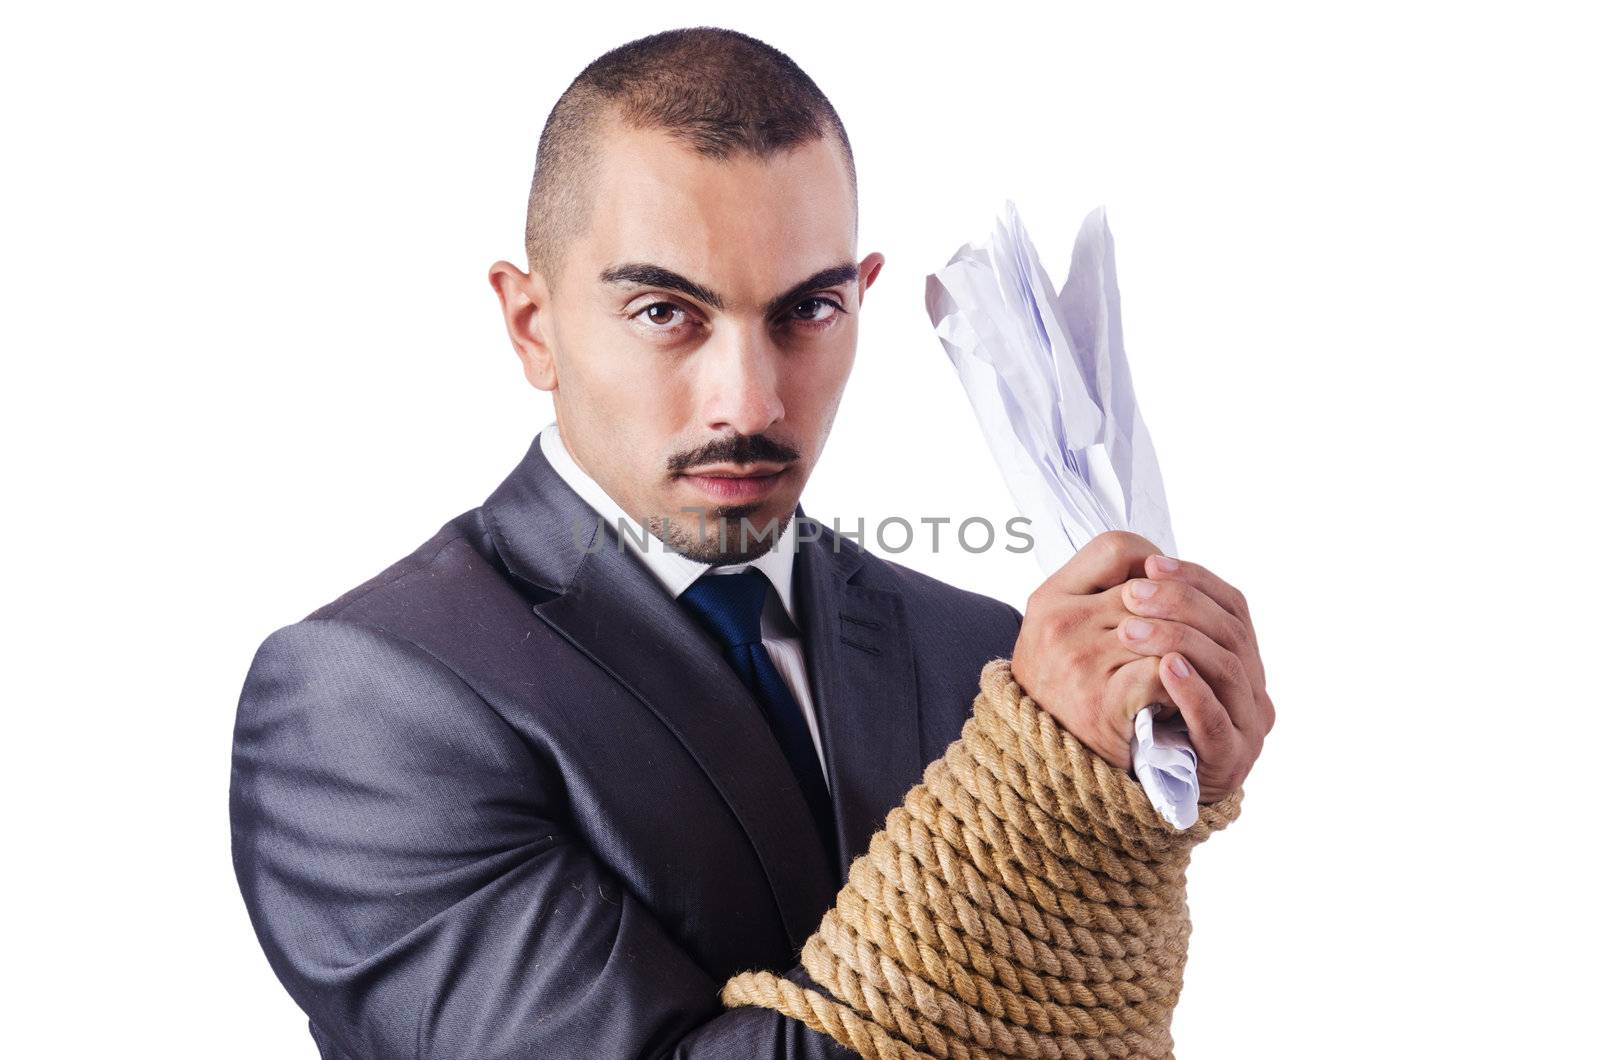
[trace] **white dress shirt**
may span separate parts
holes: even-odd
[[[632,532],[618,532],[625,546],[639,558],[674,599],[704,574],[732,574],[753,567],[762,572],[776,591],[768,594],[761,620],[762,642],[805,717],[826,782],[828,772],[809,686],[803,644],[793,606],[793,572],[797,543],[793,518],[770,550],[751,562],[714,566],[696,561],[671,549],[630,516],[597,482],[577,464],[561,439],[556,422],[551,422],[538,435],[544,457],[569,486],[615,529],[621,521]]]

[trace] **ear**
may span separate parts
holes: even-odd
[[[525,272],[502,259],[490,267],[488,278],[500,301],[509,338],[523,366],[525,377],[537,390],[552,391],[557,387],[556,363],[546,333],[543,314],[549,307],[549,292],[543,276],[536,272]]]
[[[858,303],[864,300],[866,291],[874,281],[886,260],[881,253],[873,252],[866,256],[858,265]]]

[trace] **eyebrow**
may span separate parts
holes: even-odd
[[[605,268],[598,277],[602,283],[659,288],[678,291],[716,309],[725,309],[725,302],[716,292],[667,268],[649,263],[626,263]],[[763,310],[765,315],[773,315],[785,308],[788,303],[810,290],[855,281],[858,275],[857,266],[851,262],[844,262],[821,270],[768,301]]]

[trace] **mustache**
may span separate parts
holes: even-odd
[[[748,436],[738,435],[718,438],[697,449],[671,457],[668,463],[669,471],[681,473],[701,465],[719,463],[747,464],[761,462],[789,463],[799,459],[799,452],[762,434]]]

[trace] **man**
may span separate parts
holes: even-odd
[[[528,382],[553,394],[556,418],[493,495],[384,572],[264,642],[239,703],[231,797],[235,870],[260,941],[325,1057],[821,1058],[855,1055],[797,1021],[764,1008],[721,1009],[717,987],[737,971],[767,967],[810,985],[795,958],[876,828],[962,728],[986,661],[1011,655],[1018,682],[1089,747],[1126,768],[1130,706],[1158,699],[1182,710],[1195,730],[1208,801],[1237,788],[1259,749],[1264,693],[1242,597],[1199,566],[1160,570],[1147,541],[1104,534],[1032,597],[1027,614],[880,559],[806,518],[798,500],[827,436],[854,358],[858,312],[885,259],[856,256],[855,174],[843,125],[813,82],[782,54],[742,34],[706,28],[659,33],[608,52],[583,71],[554,106],[540,141],[527,222],[528,271],[500,261],[489,272]]]

